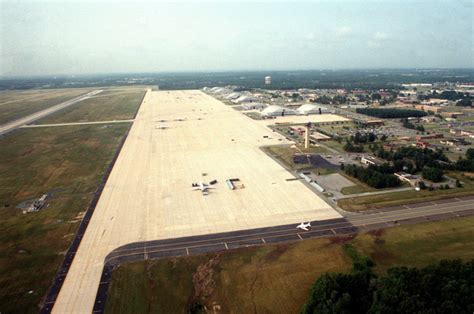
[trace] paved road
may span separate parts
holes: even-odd
[[[414,190],[412,187],[402,187],[404,188],[389,189],[380,191],[368,192],[367,192],[352,194],[345,195],[341,193],[341,195],[335,198],[339,199],[337,200],[348,198],[352,198],[366,196],[384,194],[398,192]]]
[[[67,101],[59,104],[34,113],[25,117],[16,120],[0,126],[0,135],[7,133],[26,124],[30,123],[53,113],[60,110],[72,105],[80,101],[84,100],[93,96],[103,91],[101,90],[95,90]]]
[[[255,229],[163,240],[141,242],[128,244],[118,248],[110,253],[106,258],[102,275],[94,306],[94,313],[103,313],[113,269],[120,264],[126,262],[163,258],[222,251],[250,246],[298,241],[311,238],[349,235],[354,233],[403,225],[442,220],[459,217],[464,217],[474,215],[474,196],[467,197],[386,208],[363,213],[354,216],[323,221],[312,221],[312,227],[308,232],[295,228],[295,224],[273,227]]]
[[[45,124],[25,125],[24,125],[19,128],[33,128],[50,127],[67,126],[86,125],[103,124],[124,123],[130,123],[134,121],[134,119],[129,119],[127,120],[116,120],[102,121],[82,122],[61,123],[53,124]]]

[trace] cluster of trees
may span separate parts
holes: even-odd
[[[364,146],[360,144],[359,145],[355,144],[350,140],[347,140],[345,145],[343,147],[344,150],[348,152],[355,152],[359,153],[364,151]]]
[[[448,91],[443,91],[440,93],[436,92],[438,91],[433,91],[433,93],[428,97],[432,98],[436,98],[449,100],[454,101],[460,99],[469,99],[470,97],[468,93],[456,92],[458,91],[450,90],[446,90]]]
[[[355,134],[350,136],[351,137],[346,140],[346,144],[343,147],[345,151],[350,152],[362,152],[364,151],[364,147],[362,144],[368,143],[372,143],[377,139],[377,135],[372,132],[363,133],[357,132]],[[374,151],[374,146],[371,146],[371,150]]]
[[[368,143],[373,142],[377,139],[377,135],[372,132],[362,133],[361,134],[358,130],[354,135],[351,135],[350,140],[354,142],[355,144]]]
[[[346,96],[340,95],[336,95],[331,98],[330,96],[325,95],[321,95],[314,99],[312,102],[323,104],[343,104],[347,102],[347,100]]]
[[[417,268],[398,267],[390,269],[384,277],[377,277],[372,270],[374,264],[369,258],[354,263],[352,272],[348,274],[342,273],[324,274],[312,286],[309,299],[302,309],[302,313],[306,314],[321,313],[474,313],[474,301],[472,297],[474,293],[474,260],[466,263],[459,260],[446,260],[421,269]]]
[[[420,132],[424,132],[425,130],[423,126],[424,125],[416,125],[412,123],[407,119],[406,118],[401,120],[403,127],[410,129],[412,129],[416,130]]]
[[[429,180],[435,182],[439,182],[443,180],[443,170],[439,168],[425,167],[422,171],[422,177],[427,180]]]
[[[381,118],[397,118],[402,119],[400,118],[417,117],[422,117],[427,115],[427,113],[423,111],[411,109],[386,108],[357,108],[356,111],[358,113],[376,117]]]
[[[393,162],[393,167],[395,172],[403,170],[412,174],[421,171],[425,167],[448,169],[450,164],[448,159],[441,150],[432,150],[424,147],[424,149],[412,146],[405,146],[407,147],[402,147],[395,151],[388,151],[380,147],[376,153],[377,157]]]
[[[466,157],[467,158],[458,160],[454,165],[454,169],[460,171],[465,171],[474,172],[474,150],[473,148],[469,148],[466,152]]]
[[[366,168],[365,167],[349,164],[347,165],[341,165],[341,169],[343,169],[345,173],[355,178],[356,178],[370,186],[376,188],[381,188],[394,187],[399,186],[401,182],[399,180],[394,174],[393,176],[394,171],[393,168],[386,164],[379,166],[371,165]]]

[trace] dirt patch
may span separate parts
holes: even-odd
[[[195,272],[192,276],[192,280],[194,287],[194,293],[193,297],[194,301],[203,301],[211,296],[214,292],[216,285],[216,283],[213,277],[214,272],[214,268],[219,264],[220,258],[220,254],[218,254],[212,258],[204,264],[198,266]]]
[[[370,234],[372,236],[378,238],[376,237],[381,237],[384,233],[384,229],[375,229],[377,230],[372,230],[367,233]]]
[[[349,242],[356,237],[356,234],[350,234],[352,235],[343,236],[329,237],[330,244],[344,244],[348,242]]]

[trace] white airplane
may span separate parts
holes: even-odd
[[[208,191],[209,189],[213,189],[215,187],[208,185],[210,184],[203,183],[202,181],[196,184],[194,182],[192,190],[199,190],[201,191],[203,195],[208,195]]]
[[[303,222],[295,227],[298,229],[298,228],[303,230],[305,231],[308,231],[311,226],[311,223],[310,222],[306,223]]]
[[[168,127],[161,123],[159,127],[156,127],[156,129],[162,129],[163,130],[168,128]]]

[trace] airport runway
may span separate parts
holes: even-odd
[[[109,286],[113,269],[118,265],[125,262],[148,260],[230,250],[250,246],[299,241],[312,238],[324,237],[343,236],[371,230],[382,229],[397,226],[449,219],[474,215],[474,195],[465,197],[386,208],[344,218],[339,218],[322,221],[312,221],[312,228],[308,231],[297,229],[295,224],[222,233],[162,240],[140,242],[128,244],[114,250],[106,257],[98,291],[96,297],[93,313],[100,313],[104,311]]]
[[[50,124],[42,124],[24,125],[19,128],[31,128],[52,127],[68,126],[87,125],[105,124],[126,123],[131,123],[135,120],[133,119],[130,119],[126,120],[117,120],[101,121],[81,122],[62,123]]]
[[[44,117],[65,108],[83,100],[87,99],[103,91],[101,90],[95,90],[67,101],[50,107],[40,111],[34,113],[25,117],[12,121],[0,126],[0,136],[14,130],[15,129]]]

